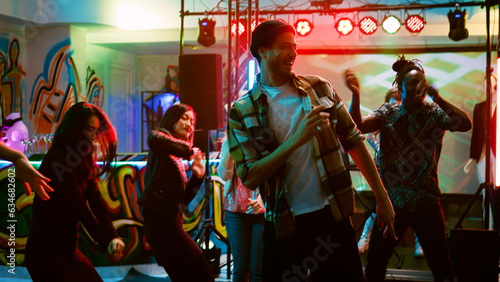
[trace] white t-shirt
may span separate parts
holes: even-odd
[[[314,159],[314,144],[312,140],[300,147],[287,158],[286,165],[286,184],[288,188],[288,201],[296,215],[312,212],[323,208],[328,202],[326,193],[321,188],[320,177],[317,165]],[[269,127],[274,133],[280,145],[297,131],[300,122],[305,118],[304,104],[303,99],[309,99],[309,97],[301,97],[295,87],[289,83],[278,87],[261,86],[268,99],[269,106],[268,111],[269,123]]]

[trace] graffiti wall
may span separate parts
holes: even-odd
[[[98,74],[102,74],[104,72],[102,66],[103,65],[98,64],[100,72],[95,69],[88,66],[86,73],[86,96],[85,100],[89,103],[93,104],[102,109],[103,103],[105,90],[104,92],[104,86]]]
[[[20,58],[22,53],[25,49],[21,50],[21,46],[18,38],[6,34],[0,33],[0,91],[1,121],[5,120],[11,113],[15,112],[20,113],[23,117],[23,109],[22,105],[23,101],[23,95],[25,87],[25,82],[26,72],[24,71],[23,64]]]
[[[119,162],[113,176],[106,180],[99,183],[100,190],[106,203],[116,230],[118,234],[125,242],[124,258],[117,264],[124,265],[150,263],[154,260],[144,236],[143,229],[143,218],[141,209],[136,201],[144,190],[143,177],[146,162]],[[24,194],[20,184],[16,182],[15,212],[16,218],[9,218],[10,211],[6,209],[0,209],[0,264],[6,265],[9,261],[7,255],[12,247],[9,225],[12,220],[16,220],[15,248],[16,252],[16,265],[20,266],[24,265],[24,256],[23,252],[28,238],[32,215],[32,206],[34,194],[28,196]],[[202,208],[206,201],[210,201],[210,211],[214,218],[215,229],[227,238],[224,222],[224,215],[222,207],[223,181],[216,175],[217,161],[211,161],[210,171],[211,173],[210,198],[204,197],[204,183],[200,189],[199,194],[191,204],[186,208],[184,216],[184,229],[195,237],[204,217]],[[111,265],[107,255],[101,252],[84,228],[80,226],[79,248],[86,257],[96,266],[104,266]],[[0,162],[0,187],[8,187],[8,174],[13,168],[12,164],[5,162]],[[7,193],[0,193],[0,203],[1,207],[7,207],[10,202]],[[41,163],[35,161],[33,165],[37,168]]]
[[[34,83],[29,102],[30,106],[29,116],[33,123],[35,134],[44,134],[53,133],[61,121],[64,114],[72,105],[81,101],[85,101],[85,97],[81,92],[76,68],[73,60],[71,56],[73,52],[69,40],[65,40],[51,48],[45,58],[43,70],[36,78]]]
[[[86,87],[84,88],[79,85],[79,80],[78,73],[72,58],[72,51],[69,39],[54,46],[48,53],[45,59],[43,70],[37,77],[34,84],[29,101],[30,109],[29,116],[32,121],[34,126],[33,131],[37,134],[44,134],[53,133],[62,119],[65,112],[74,104],[80,102],[85,101],[101,107],[103,103],[104,95],[104,87],[96,71],[88,67],[86,75]],[[87,89],[86,93],[82,93],[85,88]]]
[[[16,34],[10,32],[0,33],[0,91],[1,123],[13,112],[20,113],[31,134],[46,134],[53,133],[67,109],[77,102],[86,101],[99,106],[103,105],[105,98],[105,92],[102,77],[104,70],[102,65],[93,66],[87,65],[87,70],[78,70],[74,60],[76,50],[75,45],[72,41],[69,27],[38,27],[30,35]],[[25,60],[30,62],[29,71],[26,71]],[[81,85],[80,81],[85,81],[86,85]]]

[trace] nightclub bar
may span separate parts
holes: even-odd
[[[5,0],[0,11],[0,281],[292,281],[499,281],[500,240],[499,235],[500,166],[497,162],[497,85],[500,31],[499,1],[493,1],[295,0],[145,0],[141,1]]]

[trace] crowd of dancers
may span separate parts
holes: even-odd
[[[345,82],[352,95],[349,112],[336,89],[320,76],[297,74],[291,70],[297,56],[294,28],[279,20],[268,20],[258,25],[252,33],[251,52],[261,67],[254,86],[231,106],[218,174],[226,181],[224,196],[225,222],[234,258],[234,281],[384,281],[386,269],[394,248],[410,226],[414,230],[424,251],[435,281],[454,281],[455,275],[447,247],[445,223],[441,205],[437,169],[445,130],[466,132],[472,128],[471,120],[465,112],[444,99],[435,88],[427,84],[425,72],[419,61],[400,56],[392,67],[396,74],[394,84],[399,103],[385,103],[364,117],[360,111],[360,84],[353,69],[345,71]],[[28,196],[34,189],[33,218],[26,248],[26,266],[33,281],[102,281],[90,262],[77,248],[80,222],[112,261],[120,261],[126,245],[114,229],[97,185],[99,179],[112,169],[111,163],[116,157],[117,134],[102,110],[82,101],[71,107],[56,130],[52,144],[37,173],[23,154],[2,146],[1,157],[14,162],[19,180]],[[145,238],[158,264],[163,267],[172,281],[214,281],[215,277],[200,249],[182,227],[183,209],[195,196],[205,176],[205,155],[192,145],[197,115],[189,105],[177,104],[167,109],[158,129],[150,132],[148,138],[149,151],[144,177],[144,191],[138,200],[143,212]],[[376,197],[375,226],[371,232],[365,272],[360,258],[355,231],[349,218],[354,214],[354,193],[348,166],[344,161],[343,152],[348,153],[368,182]],[[375,163],[366,147],[364,133],[378,132],[378,151]],[[189,178],[182,160],[192,160]],[[423,101],[427,94],[434,102]]]

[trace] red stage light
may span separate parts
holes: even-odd
[[[374,33],[377,30],[378,26],[376,20],[371,17],[364,17],[359,23],[359,28],[363,34],[370,35]]]
[[[243,34],[245,31],[245,25],[244,25],[240,22],[238,22],[239,26],[238,27],[238,31],[239,35]],[[236,23],[232,23],[231,27],[231,31],[233,35],[236,35],[236,27],[237,29]]]
[[[348,35],[353,31],[354,27],[353,21],[347,18],[342,18],[336,23],[335,28],[341,35]]]
[[[240,36],[246,32],[246,23],[247,23],[246,19],[242,19],[244,20],[239,21],[238,32]],[[236,24],[234,21],[231,26],[231,31],[234,37],[236,34]],[[251,27],[252,31],[255,29],[256,25],[255,19],[252,23]]]
[[[305,36],[309,35],[314,27],[312,23],[305,19],[299,19],[294,25],[295,28],[298,35],[301,36]]]
[[[408,17],[406,21],[406,28],[412,33],[419,33],[424,27],[424,21],[420,16],[416,15],[411,15],[413,16]]]

